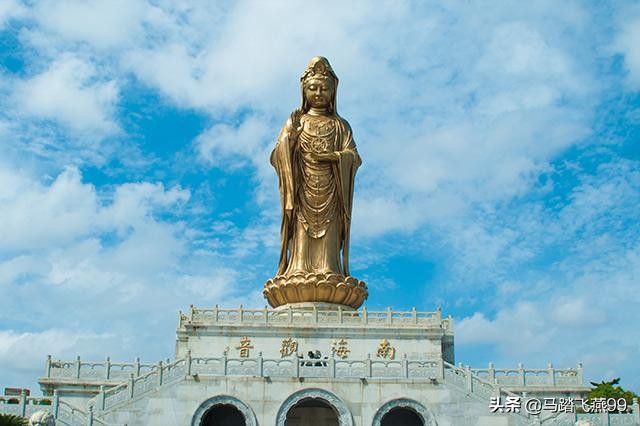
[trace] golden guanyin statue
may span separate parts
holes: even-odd
[[[336,95],[338,80],[326,58],[318,57],[312,59],[301,78],[302,106],[292,113],[279,134],[270,160],[278,175],[282,214],[280,259],[276,276],[265,284],[264,295],[273,307],[289,304],[336,304],[358,308],[368,295],[365,283],[349,276],[349,239],[355,174],[361,162],[348,122],[338,115],[336,108]]]

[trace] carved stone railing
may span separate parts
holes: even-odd
[[[134,363],[111,362],[108,356],[105,362],[83,362],[79,356],[73,361],[52,360],[50,354],[46,361],[44,378],[65,379],[72,379],[86,381],[105,382],[110,382],[119,383],[125,380],[132,374],[136,377],[147,373],[157,368],[157,365],[140,363],[139,357]]]
[[[86,412],[59,398],[56,390],[52,397],[28,397],[24,391],[19,397],[0,397],[0,414],[11,414],[23,417],[29,417],[36,412],[46,410],[50,412],[56,419],[56,425],[61,426],[122,426],[109,423],[99,418],[94,416],[91,406]],[[12,403],[17,401],[19,403]]]
[[[640,426],[640,405],[638,399],[635,398],[631,407],[631,412],[625,413],[610,413],[605,411],[600,413],[576,413],[578,412],[567,413],[561,412],[553,414],[540,420],[540,425],[545,426],[574,426],[578,420],[587,420],[592,426]]]
[[[444,381],[458,388],[479,399],[488,403],[492,397],[509,397],[520,398],[517,394],[511,392],[503,388],[499,385],[485,380],[477,376],[471,369],[458,367],[445,361],[444,360],[443,365]],[[513,418],[518,426],[528,426],[531,422],[531,417],[528,413],[522,412],[517,413],[500,413],[503,415],[507,415]]]
[[[328,378],[413,379],[423,379],[435,383],[444,378],[443,363],[437,360],[408,360],[405,354],[399,360],[385,360],[373,359],[369,356],[364,360],[339,359],[332,356],[324,359],[310,359],[293,356],[289,358],[265,359],[260,353],[255,358],[230,358],[225,355],[218,357],[194,358],[188,352],[186,357],[169,364],[159,363],[156,369],[138,377],[131,375],[129,379],[117,386],[107,389],[103,385],[98,395],[89,401],[88,405],[94,407],[98,412],[111,410],[129,401],[137,398],[165,385],[177,382],[189,376],[239,376],[297,378],[313,378],[324,377]]]
[[[187,314],[179,312],[179,326],[194,325],[237,325],[241,324],[252,325],[260,325],[267,324],[279,326],[319,325],[372,326],[442,327],[446,330],[452,330],[452,317],[442,318],[440,310],[432,312],[419,312],[414,309],[410,311],[399,312],[389,309],[385,311],[368,311],[366,307],[358,311],[347,310],[340,308],[333,310],[311,308],[307,309],[267,309],[245,309],[241,306],[237,309],[220,309],[217,305],[211,309],[194,308],[192,304]]]
[[[561,369],[554,368],[550,362],[546,369],[525,369],[521,363],[516,369],[495,369],[491,362],[487,369],[472,368],[473,373],[487,381],[496,383],[502,386],[517,388],[530,386],[543,387],[559,387],[574,386],[579,387],[583,386],[583,371],[582,364],[578,364],[577,368]]]

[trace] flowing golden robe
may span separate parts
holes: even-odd
[[[361,163],[348,122],[336,114],[325,116],[313,116],[307,113],[301,116],[302,131],[297,139],[290,139],[293,123],[291,117],[285,124],[278,137],[276,146],[271,155],[271,163],[278,174],[282,212],[281,235],[281,249],[278,274],[288,276],[300,273],[317,273],[349,275],[348,260],[349,236],[355,172]],[[310,157],[311,152],[322,153],[337,152],[339,161],[315,161]]]

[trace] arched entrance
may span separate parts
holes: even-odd
[[[381,426],[424,426],[424,422],[420,416],[414,411],[408,408],[398,407],[391,410],[384,415],[381,420]]]
[[[431,412],[424,406],[416,401],[404,398],[401,398],[389,401],[382,406],[376,413],[371,426],[437,426],[437,423]]]
[[[353,421],[351,414],[343,401],[331,392],[322,389],[314,388],[297,391],[288,397],[283,403],[278,411],[276,422],[276,426],[353,426]]]
[[[285,426],[339,426],[339,421],[337,413],[332,406],[322,399],[317,399],[309,398],[300,401],[287,412]]]
[[[230,396],[221,395],[207,399],[197,409],[192,419],[191,426],[257,426],[257,421],[255,415],[249,406],[240,400]]]
[[[201,426],[246,426],[245,418],[241,412],[235,406],[226,404],[218,404],[210,408],[205,414],[201,422]]]

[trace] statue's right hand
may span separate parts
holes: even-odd
[[[297,140],[302,131],[302,126],[301,121],[302,113],[300,109],[296,109],[296,110],[292,112],[290,117],[292,125],[289,134],[289,140]]]

